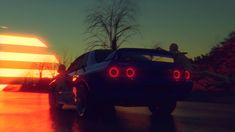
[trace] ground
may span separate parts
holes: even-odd
[[[101,132],[110,131],[119,131],[154,132],[158,131],[171,132],[211,132],[231,132],[235,131],[234,121],[235,123],[235,104],[206,103],[198,102],[185,102],[183,101],[179,102],[176,109],[171,116],[164,117],[152,116],[146,107],[137,107],[133,108],[129,107],[116,107],[117,115],[113,118],[111,120],[105,117],[91,120],[84,119],[80,119],[76,116],[76,112],[70,107],[66,106],[64,111],[55,112],[49,109],[48,100],[48,95],[45,93],[34,93],[12,92],[0,92],[0,131],[44,131],[48,132],[53,131],[73,131],[84,132],[103,131]]]

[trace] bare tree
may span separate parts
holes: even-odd
[[[92,10],[91,11],[87,16],[86,23],[88,24],[87,31],[89,35],[88,39],[90,44],[89,48],[91,49],[97,46],[99,46],[105,48],[109,48],[115,50],[120,47],[120,45],[126,42],[129,37],[130,37],[138,31],[137,29],[137,25],[135,23],[136,6],[129,0],[110,0],[107,0],[100,2],[101,6],[98,6]]]
[[[68,51],[70,50],[64,49],[59,60],[59,63],[65,65],[67,69],[69,67],[72,62],[73,62],[76,57],[76,55],[75,57],[72,53],[71,55],[71,52]]]
[[[46,73],[42,73],[47,70],[48,70],[51,77],[54,77],[56,74],[57,69],[58,65],[58,62],[54,61],[56,62],[51,63],[53,62],[49,63],[45,62],[39,62],[34,65],[33,66],[33,67],[38,69],[39,73],[39,80],[42,80],[43,79],[43,75],[47,74],[48,76],[48,72]]]
[[[39,63],[38,63],[39,77],[40,80],[42,80],[43,75],[42,77],[43,74],[44,69],[45,70],[46,65],[45,64],[47,63],[41,62]]]

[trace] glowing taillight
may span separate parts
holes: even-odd
[[[118,67],[114,66],[110,68],[109,67],[108,74],[111,78],[115,78],[119,77],[120,73],[120,71]]]
[[[75,82],[78,80],[79,76],[80,75],[75,75],[72,77],[72,81]]]
[[[187,80],[191,79],[191,73],[190,72],[186,70],[184,74],[185,74],[185,79]]]
[[[173,73],[173,77],[175,80],[179,80],[181,77],[181,72],[178,70],[174,70]]]
[[[135,77],[135,72],[134,68],[127,68],[126,71],[126,76],[129,78],[131,78]]]

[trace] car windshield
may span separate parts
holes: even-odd
[[[97,63],[104,61],[104,59],[113,51],[111,50],[99,50],[95,51],[95,58]]]

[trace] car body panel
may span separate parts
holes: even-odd
[[[73,62],[68,70],[70,76],[79,76],[77,83],[85,83],[89,89],[89,91],[99,99],[112,104],[117,105],[131,106],[148,105],[155,103],[155,102],[170,98],[177,100],[186,97],[192,89],[192,80],[188,80],[184,79],[176,80],[172,77],[172,70],[177,69],[184,71],[185,69],[179,66],[174,63],[165,62],[145,61],[127,61],[118,59],[121,54],[126,52],[147,53],[151,55],[157,55],[170,58],[173,56],[169,52],[165,51],[161,51],[148,49],[124,48],[109,53],[105,59],[104,57],[102,62],[95,62],[96,50],[86,53],[86,61],[81,64],[78,58]],[[121,75],[117,78],[112,78],[108,76],[108,69],[113,66],[120,68]],[[136,73],[135,77],[131,78],[126,77],[124,72],[127,67],[131,67],[135,69]]]

